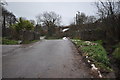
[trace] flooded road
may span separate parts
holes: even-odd
[[[18,47],[20,48],[17,48],[9,52],[6,52],[5,55],[3,51],[3,58],[3,78],[89,78],[92,76],[89,74],[89,70],[86,66],[84,62],[83,62],[81,57],[77,52],[74,45],[68,40],[45,40],[29,45],[23,45]],[[8,48],[3,48],[6,49]]]

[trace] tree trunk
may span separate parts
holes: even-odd
[[[5,15],[3,15],[3,19],[2,30],[2,37],[5,37],[6,35],[6,25],[5,20],[6,22]]]

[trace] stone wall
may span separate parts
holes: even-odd
[[[6,31],[6,36],[4,36],[12,39],[26,41],[24,40],[30,41],[35,40],[39,40],[40,38],[40,33],[39,32],[24,30],[26,31],[21,31],[18,33],[15,31],[11,29],[7,28]]]
[[[23,36],[22,34],[23,38],[23,41],[29,41],[34,40],[34,32],[30,31],[23,31]]]

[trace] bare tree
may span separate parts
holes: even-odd
[[[76,15],[76,25],[78,25],[85,24],[87,20],[87,16],[83,13],[81,11],[81,14],[78,10],[78,13]]]
[[[33,20],[28,20],[34,25],[35,25],[35,21]]]
[[[57,14],[54,12],[43,12],[43,13],[38,15],[37,17],[36,15],[37,21],[38,22],[36,23],[41,24],[47,27],[48,33],[50,37],[55,30],[55,26],[59,26],[61,21],[61,16]]]
[[[100,1],[95,3],[95,4],[98,10],[98,13],[100,17],[106,17],[117,14],[120,12],[120,1],[119,0],[115,1],[117,0],[107,0],[104,2],[100,0],[98,0]]]
[[[6,1],[4,0],[0,0],[0,5],[8,5]]]
[[[6,35],[6,28],[8,28],[13,24],[16,22],[16,18],[14,14],[13,13],[8,11],[4,6],[4,5],[8,3],[2,3],[1,1],[0,5],[2,13],[2,16],[0,17],[0,21],[3,21],[1,22],[2,24],[2,32],[3,34],[2,33],[3,37]]]
[[[104,26],[106,26],[104,28],[106,32],[107,36],[109,36],[109,40],[113,40],[112,41],[118,38],[119,34],[118,35],[119,29],[119,25],[117,25],[118,21],[117,16],[120,15],[120,0],[106,0],[106,2],[102,2],[104,1],[98,0],[100,1],[95,3],[98,10],[98,13],[102,21]]]
[[[49,26],[50,22],[51,23],[55,25],[58,25],[59,27],[61,20],[61,16],[57,14],[54,12],[43,12],[43,13],[38,15],[37,17],[36,15],[37,21],[37,22],[41,24],[42,23],[43,23],[47,26]]]

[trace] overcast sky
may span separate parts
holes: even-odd
[[[44,12],[45,11],[53,11],[58,14],[61,15],[62,19],[62,25],[67,25],[74,21],[73,17],[75,17],[75,15],[77,12],[78,11],[83,12],[87,15],[96,15],[96,13],[97,11],[93,2],[8,2],[7,9],[12,12],[18,17],[26,17],[27,19],[31,19],[36,20],[36,16],[40,13]]]

